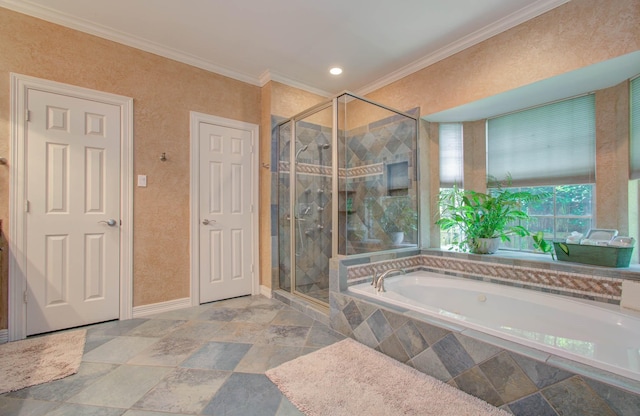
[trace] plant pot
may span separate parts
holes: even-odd
[[[404,232],[392,232],[388,234],[391,239],[393,244],[395,245],[399,245],[403,242],[404,238]]]
[[[499,248],[501,240],[498,236],[494,238],[477,238],[472,241],[471,248],[471,252],[477,254],[492,254],[497,252]]]

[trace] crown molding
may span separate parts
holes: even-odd
[[[321,96],[326,97],[330,97],[336,94],[331,93],[324,90],[313,87],[276,73],[272,72],[267,69],[260,75],[259,80],[259,86],[263,86],[270,81],[274,81],[283,84],[315,94]]]
[[[331,93],[271,72],[267,70],[258,78],[234,71],[201,59],[189,54],[137,37],[129,35],[111,28],[71,16],[39,5],[35,5],[25,0],[0,0],[0,6],[8,9],[60,25],[122,44],[209,71],[253,85],[263,87],[268,81],[274,81],[315,94],[325,97],[330,97]]]
[[[59,12],[52,9],[31,3],[27,0],[0,0],[0,6],[21,13],[70,28],[193,66],[250,84],[262,87],[269,81],[274,81],[315,94],[325,97],[330,97],[335,94],[322,90],[266,70],[258,78],[223,67],[174,49],[100,25]],[[540,0],[504,18],[473,33],[395,71],[355,91],[359,95],[365,95],[416,72],[500,33],[512,28],[572,0]]]
[[[259,85],[260,87],[264,87],[268,82],[272,81],[270,70],[266,69],[259,77]]]
[[[96,36],[180,62],[202,69],[257,86],[261,85],[257,78],[220,66],[185,53],[141,38],[129,35],[105,26],[101,25],[44,7],[30,3],[26,0],[0,0],[0,6],[27,15]]]
[[[359,95],[365,95],[390,84],[455,54],[516,26],[543,14],[572,0],[540,0],[521,9],[450,44],[383,77],[355,91]]]

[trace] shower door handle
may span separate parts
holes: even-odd
[[[291,214],[286,214],[284,218],[286,221],[290,221],[292,219],[290,215]],[[300,221],[307,221],[303,218],[297,217],[294,217],[295,220]]]

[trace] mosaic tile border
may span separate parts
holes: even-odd
[[[623,280],[611,277],[605,277],[553,270],[512,265],[451,258],[421,254],[416,256],[382,261],[373,263],[348,267],[347,281],[351,283],[372,276],[374,272],[380,272],[392,267],[410,270],[426,268],[432,271],[480,280],[489,279],[493,282],[514,285],[518,284],[530,289],[546,291],[553,290],[564,292],[570,296],[583,297],[613,303],[620,303]]]
[[[349,179],[372,176],[383,175],[384,171],[384,163],[376,163],[374,164],[366,165],[349,168],[339,168],[338,175],[341,178],[347,178]],[[297,173],[302,174],[332,177],[332,167],[303,163],[297,163]],[[282,173],[290,173],[290,162],[279,161],[279,171]]]
[[[318,165],[303,163],[298,163],[296,166],[297,173],[310,175],[331,177],[332,173],[332,166],[326,166]],[[279,169],[280,173],[290,173],[290,162],[279,161]]]
[[[354,167],[348,168],[339,168],[339,177],[349,178],[347,179],[355,178],[371,176],[382,175],[384,172],[384,163],[376,163],[372,164]]]

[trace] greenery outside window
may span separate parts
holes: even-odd
[[[527,224],[522,224],[533,234],[542,231],[546,240],[563,240],[574,231],[585,235],[592,226],[593,218],[594,184],[579,184],[577,185],[565,185],[530,187],[510,188],[508,189],[539,193],[548,193],[552,196],[545,200],[526,204],[523,209],[531,218]],[[529,237],[522,237],[514,236],[511,241],[503,243],[502,248],[514,250],[529,251],[534,251],[533,240]]]
[[[439,166],[440,192],[444,189],[451,188],[455,185],[461,186],[463,182],[463,127],[462,123],[439,123]],[[440,232],[440,246],[444,248],[450,248],[453,241],[459,240],[460,236],[455,235],[456,231],[452,229]]]

